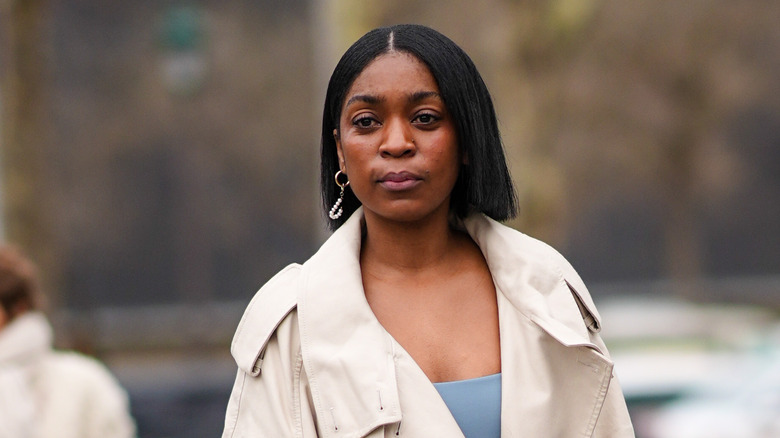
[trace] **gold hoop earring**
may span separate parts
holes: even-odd
[[[345,175],[340,169],[335,175],[335,180],[336,184],[340,187],[340,193],[339,197],[328,214],[331,220],[335,220],[339,219],[343,213],[343,208],[341,205],[344,199],[345,189],[349,184],[350,182],[346,174]],[[346,182],[342,184],[339,180],[339,176],[343,175],[347,178]]]

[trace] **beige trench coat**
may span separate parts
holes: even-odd
[[[290,265],[263,286],[250,303],[238,327],[231,349],[239,369],[227,410],[223,438],[280,437],[391,437],[464,437],[441,397],[414,360],[381,326],[364,298],[359,262],[362,210],[358,210],[304,265]],[[464,226],[485,255],[496,286],[499,316],[502,375],[501,437],[634,437],[633,430],[619,384],[613,373],[613,364],[599,335],[600,319],[589,294],[578,275],[561,255],[545,244],[479,214],[465,219]]]

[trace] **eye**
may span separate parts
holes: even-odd
[[[413,123],[425,125],[429,125],[438,121],[442,118],[432,113],[421,113],[416,116],[412,121]]]
[[[352,120],[353,125],[359,128],[370,128],[375,126],[380,123],[373,117],[369,115],[363,115],[357,117]]]

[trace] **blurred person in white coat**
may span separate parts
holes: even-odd
[[[129,438],[135,436],[135,424],[130,414],[127,395],[110,372],[97,360],[75,352],[57,351],[52,347],[53,333],[48,320],[39,309],[39,289],[34,265],[13,247],[1,246],[0,251],[0,438]]]

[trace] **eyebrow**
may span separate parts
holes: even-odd
[[[439,93],[434,91],[420,91],[412,94],[409,98],[409,102],[414,103],[418,102],[427,98],[433,97],[437,98],[441,100],[441,97]]]
[[[385,100],[378,97],[371,95],[355,95],[348,100],[344,106],[347,107],[355,102],[362,102],[370,104],[377,104]]]
[[[378,96],[361,94],[353,96],[346,102],[345,107],[347,107],[355,102],[362,102],[370,104],[377,104],[385,101],[385,98],[379,97]],[[433,91],[418,91],[410,95],[408,99],[409,103],[415,103],[430,97],[435,97],[441,99],[440,93]]]

